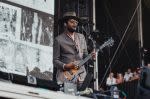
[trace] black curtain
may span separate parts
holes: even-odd
[[[139,42],[140,42],[138,38],[138,27],[137,12],[136,8],[138,3],[138,0],[113,0],[96,0],[96,26],[99,31],[100,31],[98,35],[102,38],[97,38],[98,45],[99,44],[100,44],[112,36],[115,41],[113,47],[103,49],[105,50],[101,53],[99,53],[99,81],[101,85],[101,83],[103,79],[107,69],[108,69],[106,76],[108,76],[110,70],[111,71],[115,73],[115,78],[117,73],[123,73],[129,68],[131,68],[133,70],[140,66],[140,55]],[[112,58],[117,48],[118,48],[119,49],[116,54],[112,62]],[[121,41],[121,45],[119,48],[118,47],[119,45]],[[105,80],[104,80],[102,84],[105,84]],[[110,63],[110,68],[109,69],[109,65]],[[129,28],[127,28],[128,26],[129,25]],[[131,24],[128,23],[130,23],[131,20]],[[135,16],[134,14],[135,11]],[[132,18],[133,16],[133,20]]]

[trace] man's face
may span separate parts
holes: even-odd
[[[150,68],[150,63],[148,63],[148,67]]]
[[[128,69],[128,73],[131,73],[131,69]]]
[[[73,19],[69,19],[67,22],[67,28],[70,32],[74,32],[76,30],[78,23],[79,22]]]
[[[115,75],[112,73],[110,73],[110,77],[113,77]]]

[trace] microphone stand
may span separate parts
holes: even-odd
[[[92,36],[89,36],[89,40],[90,38],[93,44],[93,48],[95,48],[93,50],[95,53],[94,66],[94,90],[99,91],[98,77],[98,52],[100,51],[96,51],[96,42],[97,41],[93,40],[94,39],[90,37]]]
[[[88,38],[92,41],[93,47],[94,48],[93,51],[94,51],[96,56],[95,55],[94,64],[94,72],[93,70],[94,74],[94,90],[99,91],[98,77],[98,52],[100,51],[96,51],[96,41],[92,38],[90,34],[89,33],[89,37]],[[82,27],[83,31],[87,34],[87,33],[83,26]]]

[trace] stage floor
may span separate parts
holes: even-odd
[[[64,92],[54,91],[53,91],[41,88],[37,88],[23,85],[15,84],[10,82],[4,81],[0,81],[0,98],[4,98],[8,99],[6,98],[10,99],[8,98],[13,99],[11,98],[16,99],[90,99],[90,98],[79,96],[75,96],[63,93]]]

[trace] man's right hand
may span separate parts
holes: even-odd
[[[73,69],[77,66],[72,62],[64,65],[64,69]]]

